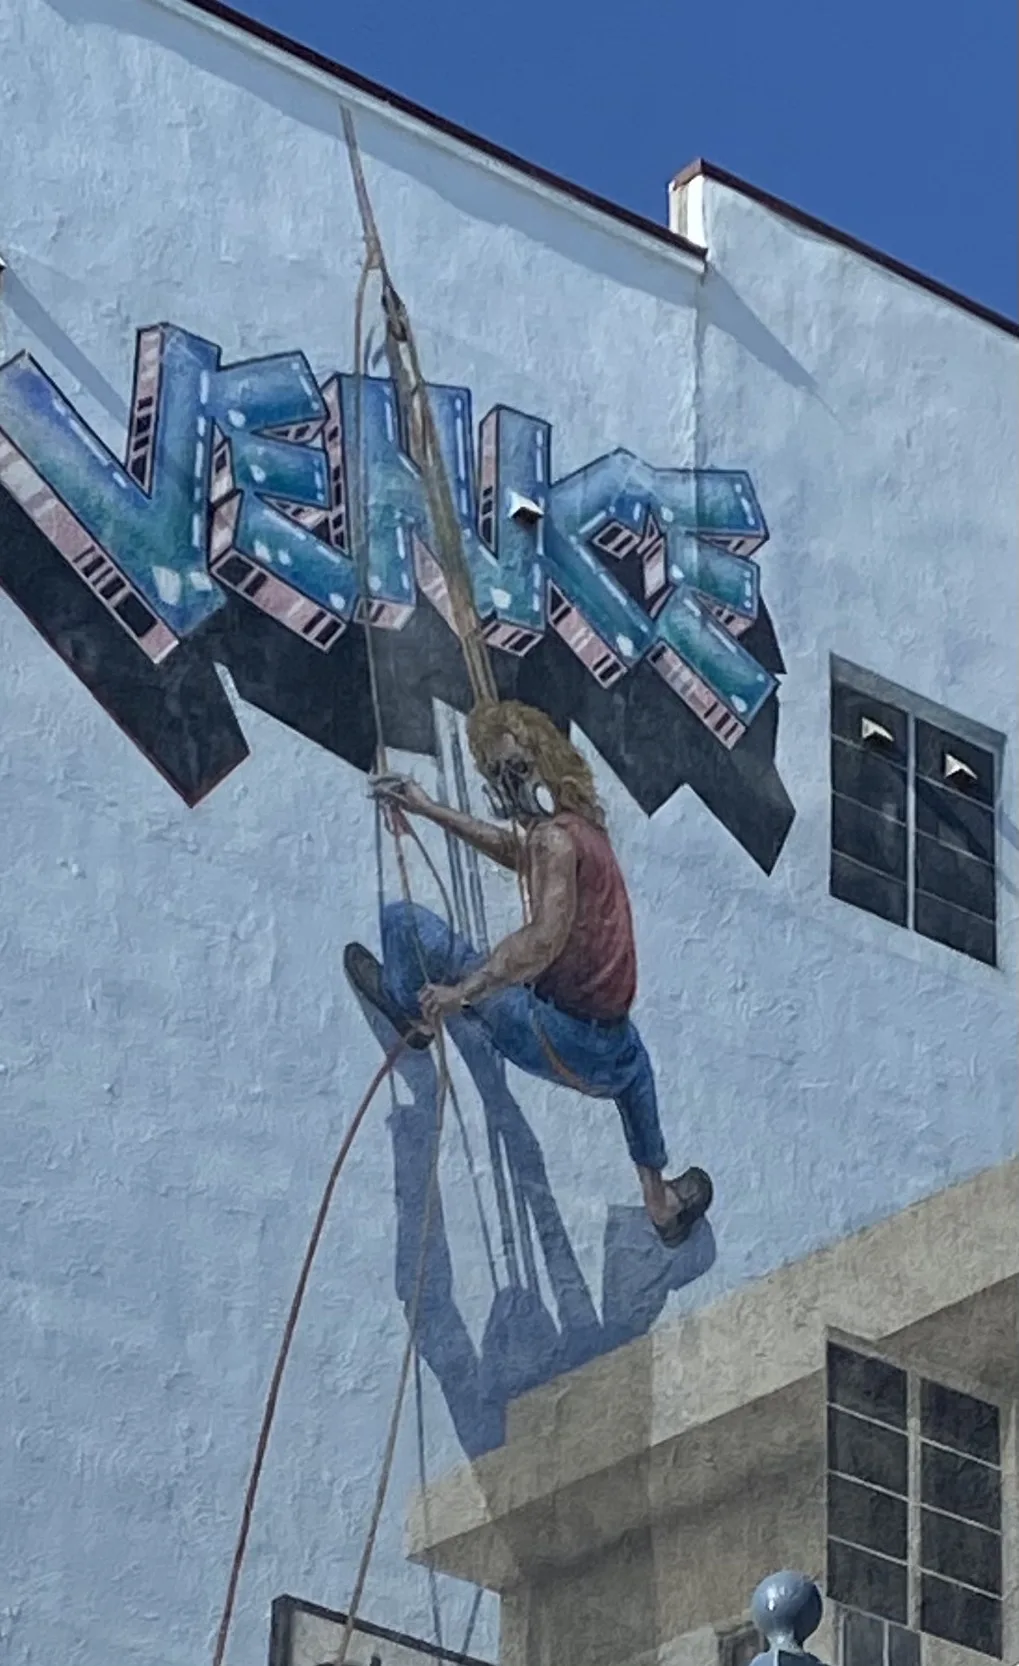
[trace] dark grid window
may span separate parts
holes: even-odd
[[[917,1633],[924,1632],[1000,1659],[1002,1647],[1002,1523],[1000,1417],[996,1406],[933,1382],[914,1378],[884,1361],[832,1344],[828,1352],[828,1479],[827,1483],[828,1595],[844,1610],[841,1636],[842,1666],[918,1666]]]
[[[833,671],[831,698],[831,893],[836,897],[991,965],[996,963],[995,807],[996,772],[995,753],[915,714],[904,695],[884,700],[865,693]]]
[[[847,1610],[841,1614],[839,1632],[839,1666],[920,1666],[921,1658],[919,1633],[865,1613]]]
[[[1002,1525],[1000,1419],[997,1407],[930,1382],[920,1384],[920,1625],[928,1633],[999,1658],[1002,1650]]]

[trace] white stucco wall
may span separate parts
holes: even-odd
[[[999,969],[990,970],[828,897],[828,655],[839,654],[993,729],[1015,734],[1014,340],[716,185],[706,191],[711,270],[569,205],[352,99],[386,252],[412,314],[429,379],[471,388],[477,416],[501,402],[550,420],[558,476],[619,445],[658,465],[748,468],[772,532],[760,558],[764,594],[785,659],[777,765],[798,814],[770,878],[686,789],[647,820],[605,769],[598,776],[633,896],[643,975],[638,1019],[656,1063],[674,1157],[707,1166],[717,1182],[716,1262],[666,1306],[676,1313],[1015,1152],[1015,821],[1002,818]],[[378,1058],[339,967],[346,940],[375,941],[372,823],[356,771],[253,709],[240,712],[252,756],[195,810],[186,809],[11,603],[0,594],[4,703],[2,783],[6,861],[0,969],[4,1338],[0,1641],[12,1666],[56,1658],[92,1666],[191,1666],[209,1655],[262,1398],[312,1215],[339,1135]],[[0,194],[0,362],[28,348],[105,443],[122,451],[137,328],[167,319],[221,344],[224,360],[302,349],[317,373],[350,368],[359,243],[336,94],[192,18],[148,0],[17,0],[0,15],[0,98],[5,112]],[[392,1154],[381,1105],[354,1151],[315,1274],[271,1446],[230,1655],[232,1666],[264,1658],[269,1599],[286,1590],[341,1608],[349,1595],[406,1328],[393,1287]],[[612,1108],[518,1081],[580,1269],[598,1301],[607,1208],[638,1201]],[[428,1581],[402,1556],[402,1509],[417,1470],[409,1413],[364,1609],[374,1620],[428,1634]],[[462,1153],[451,1139],[443,1162],[443,1198],[460,1308],[477,1343],[490,1301]],[[431,1469],[459,1455],[443,1399],[425,1383]],[[459,1644],[472,1592],[444,1589],[448,1635]],[[496,1613],[487,1603],[472,1648],[495,1659]],[[513,895],[493,880],[493,914],[510,921]],[[1014,803],[1014,746],[1005,750],[1005,807]],[[478,1111],[465,1087],[465,1117],[482,1146]]]

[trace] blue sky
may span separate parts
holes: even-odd
[[[233,0],[245,11],[449,118],[564,176],[659,221],[666,216],[666,181],[699,154],[1012,317],[1017,309],[1017,12],[1012,0],[842,0],[629,0],[622,6],[586,0]]]

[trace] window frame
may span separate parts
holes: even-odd
[[[953,954],[995,970],[1001,967],[1001,818],[1000,814],[1005,736],[834,654],[829,656],[829,896],[860,913],[906,930],[910,937],[936,943]],[[982,778],[972,796],[933,778],[923,766],[934,737],[989,760],[990,782]],[[925,858],[929,863],[959,864],[961,875],[972,861],[971,884],[990,888],[989,913],[918,886],[918,872]],[[838,702],[855,697],[884,708],[894,740],[888,750],[870,749],[839,731]],[[873,794],[884,770],[889,795],[896,797],[896,777],[901,774],[904,797],[901,816],[893,808],[835,785],[852,761],[853,750],[874,763],[866,790]],[[884,862],[852,854],[838,837],[839,814],[856,822],[866,838],[868,820],[873,838],[887,840]],[[964,846],[930,832],[930,822],[937,824],[937,798],[948,794],[947,810],[957,798]],[[851,894],[854,878],[862,889],[884,888],[884,907],[871,907]],[[944,929],[955,919],[961,935],[970,935],[970,945],[952,941],[948,930],[933,929],[940,912]],[[892,852],[900,826],[903,858],[901,875]],[[983,844],[984,850],[974,850],[970,841]],[[990,824],[979,831],[984,815]]]
[[[923,1645],[922,1633],[911,1627],[901,1627],[887,1620],[844,1605],[836,1605],[836,1654],[837,1666],[849,1666],[847,1631],[855,1622],[862,1619],[881,1631],[881,1658],[868,1657],[867,1666],[898,1666],[898,1662],[892,1659],[893,1641],[897,1633],[908,1639],[913,1646],[911,1651],[914,1657],[913,1666],[921,1666]]]
[[[953,1592],[997,1604],[999,1639],[1003,1644],[1006,1619],[1006,1541],[1008,1516],[1006,1448],[1009,1406],[982,1389],[979,1393],[883,1354],[871,1344],[831,1332],[827,1338],[825,1369],[825,1477],[824,1500],[827,1584],[831,1585],[831,1545],[855,1546],[861,1554],[881,1561],[883,1552],[831,1532],[831,1481],[844,1480],[860,1485],[870,1484],[836,1466],[829,1432],[833,1410],[870,1423],[878,1430],[905,1438],[907,1445],[905,1491],[888,1492],[888,1497],[905,1502],[908,1526],[904,1561],[893,1559],[905,1571],[906,1589],[905,1611],[899,1620],[861,1607],[834,1591],[831,1598],[839,1614],[839,1655],[841,1661],[845,1614],[868,1615],[884,1626],[884,1652],[889,1653],[891,1632],[897,1628],[921,1638],[929,1635],[951,1644],[959,1641],[924,1626],[924,1590],[931,1581],[951,1587]],[[961,1578],[957,1569],[944,1573],[929,1565],[923,1542],[923,1522],[930,1516],[996,1537],[999,1563],[999,1590]],[[978,1467],[996,1480],[996,1515],[993,1523],[978,1521],[971,1504],[966,1515],[928,1498],[923,1461],[930,1452],[955,1460],[957,1468]],[[832,1350],[900,1375],[905,1381],[905,1417],[878,1408],[877,1416],[851,1404],[844,1387],[833,1386]],[[993,1410],[993,1456],[977,1453],[975,1424],[968,1446],[935,1430],[929,1408],[938,1396],[962,1412],[964,1400]],[[1004,1656],[977,1649],[989,1661]]]

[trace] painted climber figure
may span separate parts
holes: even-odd
[[[427,1048],[439,1020],[461,1016],[480,1025],[498,1054],[526,1073],[596,1096],[615,1099],[648,1214],[661,1240],[670,1248],[681,1244],[712,1203],[712,1182],[703,1170],[691,1167],[675,1179],[665,1179],[667,1161],[651,1061],[629,1014],[636,994],[636,953],[630,904],[588,764],[545,714],[517,701],[477,705],[468,720],[468,741],[498,823],[486,822],[434,801],[407,777],[376,777],[372,791],[399,812],[422,816],[522,877],[528,919],[485,957],[430,909],[401,901],[387,906],[382,923],[382,963],[360,944],[347,945],[343,964],[354,989],[390,1022],[411,1047]]]

